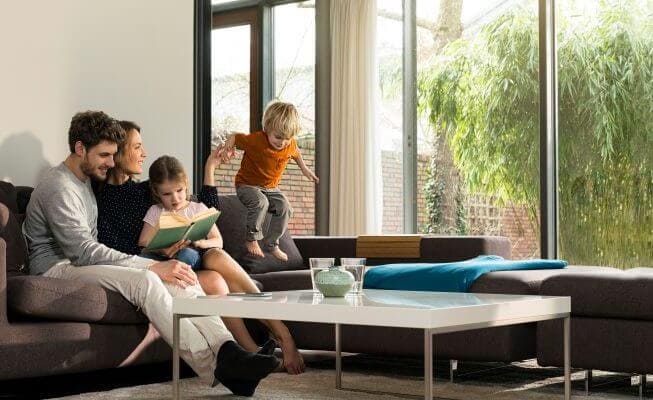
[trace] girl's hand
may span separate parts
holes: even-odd
[[[194,242],[193,243],[193,247],[199,249],[205,249],[206,247],[206,240],[202,239],[203,240],[198,240]]]
[[[193,247],[199,249],[220,248],[214,240],[211,240],[204,239],[193,242]]]
[[[161,248],[160,253],[164,255],[168,258],[173,258],[176,254],[176,253],[190,245],[191,242],[188,240],[181,240],[167,248],[162,249]]]

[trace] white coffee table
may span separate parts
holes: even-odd
[[[563,339],[564,353],[564,400],[570,400],[570,320],[571,302],[570,297],[560,297],[492,294],[395,291],[365,289],[362,295],[349,295],[344,298],[325,298],[309,290],[273,292],[271,298],[256,299],[225,296],[193,299],[173,298],[173,398],[179,400],[179,322],[181,318],[215,315],[233,317],[326,323],[335,323],[336,371],[336,388],[341,389],[341,353],[340,324],[412,328],[424,329],[424,399],[433,399],[433,335],[443,333],[556,319],[564,319]]]

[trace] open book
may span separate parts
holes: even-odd
[[[160,215],[158,230],[146,248],[150,250],[156,250],[166,248],[181,240],[197,241],[206,238],[221,212],[213,208],[211,208],[201,213],[197,214],[191,219],[169,212],[164,212]]]

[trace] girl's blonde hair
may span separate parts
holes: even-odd
[[[279,101],[274,101],[268,104],[264,112],[262,122],[264,132],[273,132],[278,135],[282,135],[286,139],[293,138],[301,132],[301,125],[300,116],[296,108],[293,104]]]
[[[150,186],[153,198],[160,205],[162,202],[157,190],[158,186],[169,181],[184,183],[188,187],[188,182],[187,175],[180,161],[174,157],[165,155],[158,158],[153,162],[149,169],[149,174]]]

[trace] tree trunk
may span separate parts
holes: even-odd
[[[433,31],[433,38],[434,40],[436,53],[438,53],[449,43],[461,37],[462,33],[462,21],[461,23],[462,6],[463,0],[440,0],[439,14],[435,29]]]
[[[431,163],[431,179],[441,183],[444,188],[440,204],[441,209],[440,220],[436,227],[437,233],[450,234],[463,234],[457,223],[458,217],[457,212],[462,203],[459,198],[461,189],[459,173],[454,164],[452,153],[447,141],[445,132],[438,126],[435,131],[436,135]],[[439,14],[436,26],[433,31],[434,47],[434,54],[440,53],[446,45],[462,36],[462,26],[461,17],[463,0],[440,0]]]

